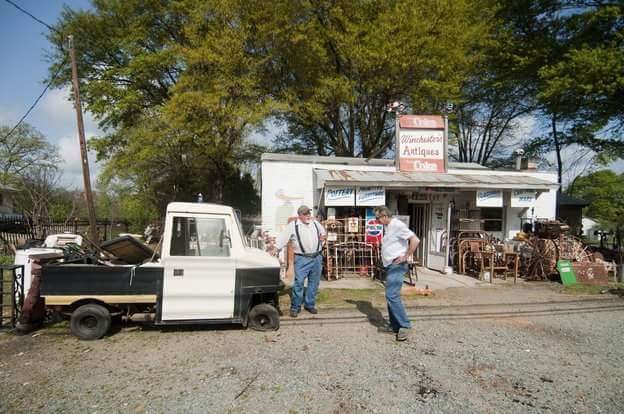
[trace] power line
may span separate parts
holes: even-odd
[[[67,61],[67,57],[65,57],[64,60],[57,70],[53,75],[41,93],[36,99],[26,112],[20,119],[17,123],[2,139],[3,142],[10,137],[13,132],[17,129],[28,116],[38,103],[56,79],[60,73],[64,66]],[[29,12],[22,8],[11,0],[4,0],[8,3],[14,7],[21,12],[25,14],[50,30],[60,35],[62,34],[58,30],[35,16]],[[63,50],[62,43],[61,45],[61,50]]]
[[[29,12],[22,8],[11,0],[4,0],[11,5],[21,12],[25,14],[46,27],[50,30],[55,32],[59,34],[61,34],[58,30],[40,19],[35,16]]]
[[[56,79],[60,73],[64,66],[67,61],[66,57],[60,66],[59,64],[58,70],[54,74],[41,93],[34,102],[20,119],[17,123],[1,140],[4,141],[17,129],[30,113],[38,103]]]

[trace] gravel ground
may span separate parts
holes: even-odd
[[[378,331],[382,312],[363,299],[346,309],[322,310],[316,317],[284,318],[279,332],[259,333],[232,328],[185,330],[164,330],[128,327],[100,341],[84,342],[69,336],[67,325],[56,325],[23,337],[0,333],[0,412],[263,412],[267,413],[436,412],[567,412],[624,412],[624,299],[609,295],[586,297],[563,295],[546,287],[502,286],[476,289],[450,289],[431,297],[410,302],[409,312],[415,325],[408,343],[395,343],[393,336]]]

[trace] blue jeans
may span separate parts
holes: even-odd
[[[391,264],[386,267],[385,294],[391,327],[396,333],[401,328],[411,328],[411,324],[404,306],[401,300],[400,294],[404,279],[404,275],[408,270],[408,263],[402,263],[400,264]]]
[[[295,255],[295,275],[294,284],[292,289],[291,308],[292,311],[299,312],[303,300],[304,307],[310,309],[315,308],[315,300],[320,280],[322,268],[322,255],[313,258]],[[305,294],[305,299],[303,299],[304,281],[307,276],[308,284]]]

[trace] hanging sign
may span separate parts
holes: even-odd
[[[519,208],[533,207],[535,206],[536,198],[536,191],[532,190],[513,190],[511,194],[511,207],[521,207]]]
[[[349,187],[325,187],[325,195],[324,202],[325,206],[355,206],[355,188]]]
[[[439,116],[415,115],[405,115],[399,117],[399,127],[398,142],[396,148],[399,150],[397,154],[399,170],[410,172],[433,172],[442,173],[446,172],[446,137],[443,117]]]
[[[503,196],[502,191],[496,190],[478,190],[476,193],[476,207],[503,207]]]
[[[382,187],[358,187],[356,194],[356,206],[378,206],[385,205],[385,189]]]

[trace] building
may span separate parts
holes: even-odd
[[[394,160],[315,156],[266,153],[262,155],[262,227],[271,232],[280,232],[301,203],[308,205],[325,218],[356,214],[361,217],[370,216],[373,205],[386,205],[397,214],[409,217],[410,226],[421,240],[419,255],[422,265],[441,271],[446,265],[445,258],[446,234],[458,228],[461,220],[488,232],[501,240],[512,238],[521,230],[523,223],[537,218],[554,219],[556,214],[557,173],[529,170],[491,170],[479,165],[448,162],[448,172],[441,173],[397,172]]]
[[[558,200],[558,218],[570,226],[570,234],[577,236],[581,236],[583,233],[582,212],[583,208],[587,207],[589,203],[581,199],[570,196],[564,193],[561,193]]]

